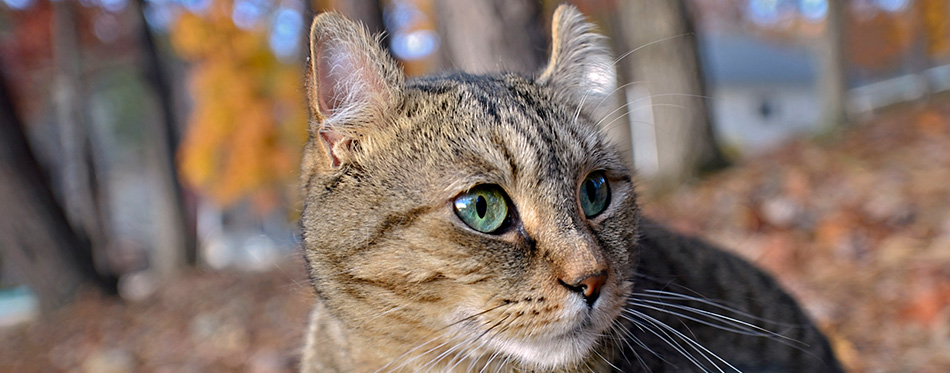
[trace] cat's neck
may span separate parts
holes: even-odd
[[[306,343],[301,362],[304,371],[356,371],[353,369],[365,369],[371,366],[375,366],[380,357],[375,355],[375,349],[368,347],[374,345],[353,335],[339,319],[329,314],[321,301],[317,301],[311,314]]]
[[[394,337],[385,333],[375,333],[370,325],[363,325],[359,328],[350,327],[342,320],[332,315],[324,304],[318,300],[312,313],[307,338],[307,344],[302,357],[303,371],[373,372],[402,371],[410,371],[429,368],[434,365],[434,371],[445,370],[446,366],[438,364],[430,364],[422,368],[426,364],[431,362],[431,357],[439,354],[434,351],[448,345],[439,343],[427,337],[413,336]],[[414,352],[427,352],[424,357],[413,359]],[[419,344],[427,340],[431,340],[433,345]]]

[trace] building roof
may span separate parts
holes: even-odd
[[[723,33],[707,33],[699,35],[699,48],[704,71],[708,80],[714,84],[727,85],[774,84],[811,84],[815,79],[816,73],[809,51],[804,47],[772,43],[746,35]]]

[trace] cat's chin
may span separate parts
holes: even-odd
[[[595,346],[610,324],[612,319],[611,314],[600,307],[590,309],[581,302],[576,302],[569,312],[575,314],[570,319],[577,320],[570,325],[560,325],[546,335],[541,335],[523,338],[494,339],[491,344],[494,349],[529,367],[534,370],[550,370],[580,363],[588,357]]]
[[[549,370],[578,363],[587,357],[598,340],[597,334],[590,331],[576,331],[571,333],[550,338],[534,338],[526,340],[505,340],[497,341],[496,346],[499,350],[533,369],[542,370]]]

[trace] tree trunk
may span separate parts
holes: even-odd
[[[175,156],[179,143],[179,136],[171,88],[152,34],[146,22],[144,11],[145,1],[141,0],[133,3],[138,16],[143,75],[155,93],[161,113],[161,120],[145,120],[148,135],[151,140],[147,142],[151,149],[150,164],[156,180],[158,180],[159,206],[162,210],[156,214],[160,221],[157,228],[159,240],[155,245],[150,263],[158,273],[165,277],[171,276],[187,265],[195,265],[197,261],[196,241],[193,229],[189,229],[193,220],[186,209],[182,186],[179,180],[175,163]]]
[[[105,227],[108,220],[104,209],[99,205],[101,190],[96,171],[98,161],[101,155],[94,152],[91,135],[81,81],[81,56],[76,24],[75,3],[69,1],[53,2],[52,47],[56,74],[53,85],[53,96],[59,140],[59,156],[56,162],[56,179],[55,187],[70,224],[88,238],[93,250],[96,267],[100,272],[109,272],[107,253],[110,240]]]
[[[96,202],[95,191],[91,189],[93,171],[89,169],[88,156],[88,131],[85,108],[82,102],[80,80],[81,69],[78,65],[81,57],[79,50],[75,14],[72,2],[58,2],[53,5],[54,13],[52,39],[53,57],[56,70],[53,95],[61,151],[58,164],[61,196],[68,217],[71,223],[85,231],[93,242],[101,242],[103,234]]]
[[[625,0],[621,2],[621,37],[625,46],[621,68],[627,72],[620,75],[632,82],[628,99],[628,112],[634,125],[634,143],[635,159],[642,176],[657,189],[678,185],[698,175],[700,171],[722,167],[726,162],[716,143],[708,111],[705,87],[698,54],[696,38],[689,12],[684,0]],[[639,122],[649,121],[652,113],[652,123],[645,125]],[[644,167],[644,161],[653,162]],[[656,151],[643,152],[652,148]]]
[[[847,91],[845,45],[847,25],[847,12],[845,0],[828,0],[825,30],[822,41],[819,46],[820,65],[819,94],[821,105],[821,116],[822,124],[828,128],[834,128],[848,124],[847,106]]]
[[[117,279],[99,275],[96,270],[89,240],[74,231],[53,194],[49,180],[40,167],[29,146],[23,126],[18,117],[4,77],[0,73],[0,206],[4,207],[0,215],[0,252],[7,267],[16,270],[15,276],[25,282],[38,296],[41,310],[47,312],[55,309],[70,301],[79,287],[84,283],[94,285],[108,294],[116,294]]]
[[[540,1],[524,0],[491,0],[469,1],[435,0],[435,7],[438,14],[439,33],[442,39],[441,49],[444,57],[443,66],[467,72],[476,73],[507,71],[526,73],[534,73],[540,70],[545,61],[546,43],[540,20],[541,5]]]

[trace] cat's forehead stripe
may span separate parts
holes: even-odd
[[[459,113],[455,113],[455,118],[444,118],[453,123],[440,123],[440,125],[453,125],[461,127],[450,132],[458,136],[483,136],[492,140],[492,145],[505,147],[500,152],[511,155],[508,167],[513,172],[520,170],[536,174],[552,176],[564,176],[565,166],[575,165],[596,152],[596,131],[590,123],[577,123],[588,119],[582,116],[573,116],[551,100],[545,92],[528,80],[517,76],[477,76],[459,73],[436,79],[411,80],[409,86],[433,101],[457,99]],[[500,140],[492,137],[501,134]]]

